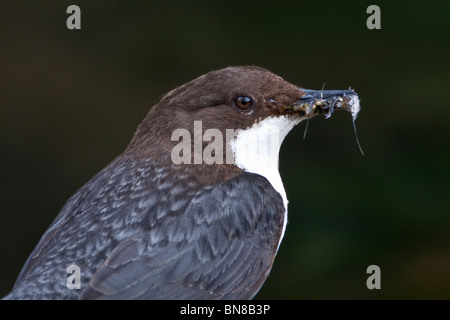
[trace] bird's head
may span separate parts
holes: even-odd
[[[271,165],[267,162],[278,161],[278,154],[281,143],[288,132],[302,120],[311,118],[318,114],[325,114],[327,118],[337,109],[344,109],[351,112],[355,120],[359,110],[359,100],[357,94],[351,90],[308,90],[292,84],[275,74],[263,68],[254,66],[241,66],[239,67],[230,67],[207,73],[167,93],[150,111],[139,127],[127,150],[152,157],[168,154],[174,154],[174,150],[183,138],[189,135],[190,153],[188,158],[185,149],[175,149],[175,153],[183,154],[184,163],[205,164],[223,164],[235,164],[240,168],[245,170],[256,165],[247,163],[256,161],[257,166]],[[222,154],[218,154],[218,148],[222,148]],[[268,158],[260,154],[267,153]],[[221,133],[222,143],[218,137]],[[211,151],[213,143],[215,148]]]

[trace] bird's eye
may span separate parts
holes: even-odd
[[[234,103],[236,107],[240,109],[245,111],[249,110],[252,106],[253,105],[253,101],[250,97],[246,96],[240,96],[236,98],[235,97]]]

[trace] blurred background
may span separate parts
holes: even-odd
[[[361,155],[356,144],[350,114],[338,111],[328,121],[319,116],[309,123],[307,138],[303,139],[304,124],[299,125],[284,142],[280,160],[280,170],[290,202],[288,227],[271,274],[256,299],[450,299],[450,175],[449,150],[450,108],[449,99],[450,77],[450,1],[414,1],[402,4],[385,1],[257,1],[160,2],[150,1],[1,1],[0,9],[0,297],[9,292],[26,259],[67,199],[96,173],[124,150],[137,126],[151,107],[164,93],[206,72],[232,65],[258,65],[267,68],[290,82],[311,89],[344,89],[350,86],[360,95],[362,110],[357,121],[359,137],[365,156]],[[375,3],[381,7],[381,30],[368,30],[366,7]],[[81,7],[81,30],[68,30],[66,9],[71,3]],[[381,270],[381,290],[369,290],[366,286],[368,265],[378,265]]]

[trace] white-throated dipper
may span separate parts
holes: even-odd
[[[307,90],[291,84],[264,68],[246,66],[227,68],[210,72],[169,92],[152,108],[139,126],[126,150],[82,187],[69,199],[27,260],[11,292],[5,299],[251,299],[258,292],[270,271],[285,231],[287,220],[287,198],[278,170],[279,149],[284,138],[295,125],[320,113],[330,116],[336,108],[350,111],[355,119],[359,111],[359,98],[353,90]],[[76,266],[78,272],[76,280],[68,270],[69,266]],[[68,278],[79,285],[69,286]]]

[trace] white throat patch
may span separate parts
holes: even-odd
[[[279,162],[279,153],[282,142],[286,136],[294,126],[300,122],[303,118],[291,119],[286,116],[277,117],[273,116],[256,123],[251,127],[244,130],[238,130],[235,139],[229,142],[234,155],[235,165],[247,172],[256,173],[266,178],[281,196],[283,200],[285,210],[282,234],[278,246],[283,238],[287,222],[287,207],[288,201],[278,168]]]

